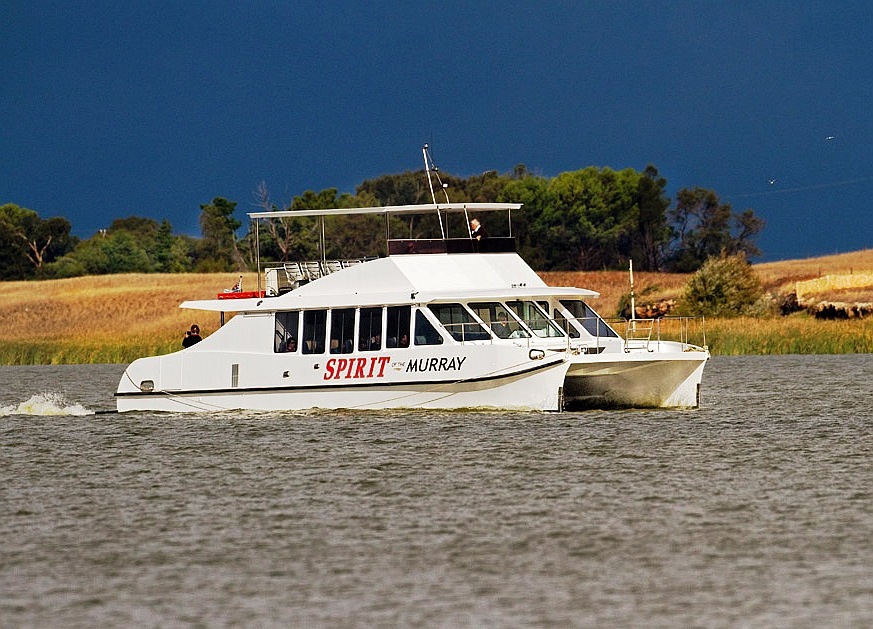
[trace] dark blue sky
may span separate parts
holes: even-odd
[[[89,237],[114,219],[135,214],[170,220],[176,231],[198,235],[199,205],[221,195],[238,202],[239,219],[254,208],[253,190],[263,179],[278,202],[308,190],[335,187],[350,193],[363,179],[422,167],[420,148],[427,141],[441,170],[464,176],[492,169],[507,172],[520,163],[547,177],[592,165],[639,169],[652,162],[668,180],[671,195],[682,187],[710,187],[739,211],[751,206],[768,224],[759,241],[767,261],[873,248],[873,43],[873,4],[867,0],[808,2],[618,1],[454,2],[86,2],[4,0],[0,10],[0,203],[13,202],[48,216],[66,215],[78,236]]]

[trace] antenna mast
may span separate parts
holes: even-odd
[[[438,169],[434,163],[432,157],[429,152],[429,148],[428,144],[424,144],[422,151],[426,171],[433,202],[437,208],[437,212],[442,238],[445,239],[445,232],[441,215],[438,204],[436,201],[431,176],[431,172],[433,172],[444,193],[446,199],[446,203],[450,203],[446,189],[448,185],[442,183],[439,177]]]

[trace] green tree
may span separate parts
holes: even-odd
[[[203,236],[198,264],[198,269],[202,271],[223,271],[244,270],[245,266],[237,245],[236,231],[242,224],[233,216],[237,203],[221,197],[215,197],[211,203],[201,205],[200,224]]]
[[[89,275],[94,275],[124,273],[145,273],[152,272],[153,268],[152,262],[141,241],[132,233],[121,229],[114,232],[109,232],[105,235],[99,234],[85,242],[81,243],[74,253],[74,257],[82,264]]]
[[[730,204],[721,202],[714,191],[697,187],[678,191],[676,206],[668,212],[673,231],[673,242],[668,261],[669,270],[677,272],[692,272],[701,267],[705,261],[724,252],[730,255],[741,252],[750,256],[761,255],[753,240],[763,228],[764,223],[750,208],[738,215],[734,213]]]
[[[150,258],[152,259],[155,270],[163,273],[172,272],[173,264],[173,253],[174,237],[172,233],[172,227],[169,221],[165,219],[160,224],[154,236],[152,245],[149,249]]]
[[[173,239],[168,264],[167,272],[178,273],[189,272],[193,270],[198,244],[198,240],[190,236],[184,235],[176,235]]]
[[[408,171],[398,174],[383,175],[374,179],[366,180],[355,189],[358,196],[368,195],[378,200],[379,206],[410,205],[432,203],[431,193],[427,186],[427,177],[425,171],[421,170],[416,172]]]
[[[155,239],[160,228],[159,223],[153,219],[134,215],[128,217],[113,220],[108,229],[110,233],[122,230],[128,232],[141,240],[151,241]]]
[[[141,267],[132,272],[161,272],[165,267],[158,259],[170,254],[168,249],[160,250],[160,246],[167,247],[168,242],[164,242],[159,246],[157,240],[162,228],[156,220],[149,218],[137,216],[129,216],[129,217],[113,220],[106,232],[112,237],[106,245],[113,246],[120,241],[116,238],[122,231],[135,239],[141,252],[146,254],[147,262],[137,251],[136,255],[137,261],[136,265]],[[172,232],[169,222],[164,221],[166,224],[163,229]],[[126,264],[133,264],[129,259]],[[121,239],[126,242],[127,238]]]
[[[42,220],[35,211],[12,204],[0,205],[0,279],[24,279],[43,272],[45,266],[71,249],[77,241],[70,235],[71,225],[65,218],[57,217]]]
[[[172,235],[172,225],[166,219],[159,223],[153,219],[135,216],[113,220],[108,229],[100,231],[91,238],[78,243],[74,249],[48,266],[45,273],[52,277],[69,277],[88,274],[107,274],[127,272],[147,273],[160,272],[182,272],[192,270],[191,260],[194,242],[190,237]]]
[[[735,235],[730,249],[732,253],[743,253],[748,258],[758,257],[762,254],[761,250],[758,248],[754,240],[765,227],[765,221],[759,217],[755,215],[752,209],[746,209],[741,214],[733,216],[734,232]]]
[[[636,203],[638,210],[636,228],[633,233],[629,253],[630,258],[634,260],[641,271],[658,271],[662,267],[665,248],[669,242],[671,233],[667,220],[667,211],[670,201],[665,192],[667,181],[661,177],[654,165],[648,165],[639,179],[636,194]]]
[[[513,179],[506,186],[496,200],[500,202],[515,203],[522,203],[521,211],[513,213],[512,229],[517,241],[520,255],[534,268],[544,270],[550,268],[546,249],[540,245],[543,236],[542,217],[549,202],[548,187],[548,180],[543,177],[529,175]]]
[[[623,265],[632,252],[633,236],[639,229],[638,189],[641,175],[631,169],[617,171],[607,168],[590,167],[581,170],[562,173],[548,182],[544,197],[538,204],[537,215],[531,223],[529,232],[536,245],[545,249],[545,268],[563,270],[613,268]],[[517,190],[519,185],[513,181],[506,190]]]

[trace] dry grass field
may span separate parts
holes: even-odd
[[[793,291],[796,283],[830,276],[857,277],[859,281],[852,288],[827,289],[827,282],[823,282],[823,287],[820,298],[835,301],[848,301],[869,302],[873,301],[873,285],[869,285],[869,276],[873,271],[873,248],[859,251],[813,258],[792,260],[759,264],[754,266],[766,289],[772,292],[780,292],[785,293]]]
[[[219,323],[217,314],[180,309],[179,304],[184,300],[212,298],[233,285],[238,276],[233,274],[123,274],[31,282],[0,282],[0,364],[105,362],[125,362],[142,353],[165,353],[179,348],[185,330],[196,322],[206,334],[214,330]],[[256,274],[244,274],[243,287],[257,286]]]
[[[599,297],[591,301],[591,306],[603,316],[610,317],[615,316],[621,297],[630,291],[628,271],[564,272],[543,272],[539,274],[547,284],[554,286],[568,286],[591,289],[600,293]],[[681,295],[690,275],[679,274],[638,272],[634,271],[634,294],[639,297],[644,296],[660,299],[676,298]]]
[[[841,288],[823,292],[820,297],[838,301],[873,301],[873,285],[869,284],[868,276],[873,272],[873,249],[813,258],[764,263],[753,266],[767,292],[787,294],[794,291],[796,282],[831,276],[857,276],[861,281],[860,285],[847,289]],[[545,272],[540,274],[549,285],[574,286],[598,291],[602,295],[591,304],[604,316],[611,316],[615,314],[621,296],[629,291],[629,277],[627,272],[617,271],[597,272]],[[690,275],[662,273],[634,272],[635,293],[639,299],[671,299],[681,295]]]
[[[209,299],[235,283],[236,275],[227,273],[162,275],[135,274],[27,282],[0,282],[0,364],[127,362],[141,355],[170,352],[178,349],[185,329],[196,322],[207,335],[219,325],[218,314],[179,309],[179,304],[188,299]],[[787,318],[776,320],[706,321],[708,340],[716,353],[776,353],[780,351],[813,352],[822,347],[810,338],[828,336],[841,339],[840,351],[873,351],[873,319],[853,322],[821,322]],[[795,282],[824,276],[873,273],[873,249],[852,253],[754,265],[770,292],[791,292]],[[621,296],[629,291],[628,273],[616,271],[596,272],[549,272],[540,274],[549,285],[585,287],[602,293],[592,304],[606,318],[614,315]],[[635,272],[635,294],[656,300],[680,296],[688,279],[687,275]],[[855,287],[851,295],[860,298],[873,297],[873,287]],[[256,287],[257,279],[254,273],[244,275],[244,287]],[[782,337],[781,346],[772,344]]]

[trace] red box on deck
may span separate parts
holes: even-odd
[[[252,298],[265,297],[265,291],[242,291],[240,292],[234,292],[220,293],[217,295],[218,299],[235,299]]]

